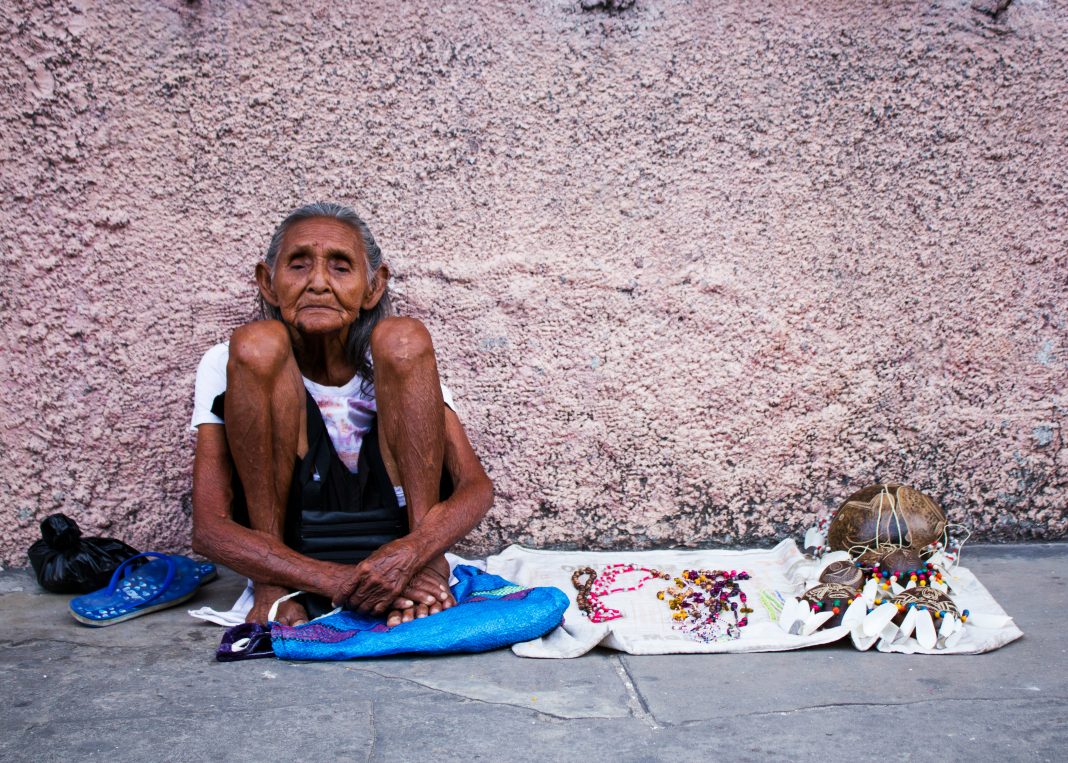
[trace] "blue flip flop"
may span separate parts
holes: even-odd
[[[70,609],[74,618],[84,624],[97,627],[110,625],[179,604],[190,599],[201,585],[215,578],[217,572],[214,564],[197,562],[184,556],[146,552],[130,558],[116,569],[107,587],[71,600]],[[139,561],[147,558],[153,558],[148,562]]]

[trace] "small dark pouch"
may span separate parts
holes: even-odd
[[[275,656],[272,645],[270,628],[258,623],[243,623],[227,628],[216,651],[216,660],[222,662],[229,662]]]

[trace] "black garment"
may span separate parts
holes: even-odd
[[[308,450],[303,459],[296,459],[287,505],[284,538],[286,545],[305,555],[319,560],[350,564],[359,563],[382,545],[409,533],[407,513],[400,505],[380,454],[376,422],[363,440],[355,474],[349,471],[337,454],[317,405],[311,395],[306,394]],[[232,510],[234,520],[249,527],[248,511],[243,487],[235,469],[233,473],[234,500]],[[211,411],[223,419],[225,391],[215,399]]]
[[[401,507],[381,456],[378,439],[377,419],[363,439],[356,474],[351,473],[340,459],[330,438],[320,411],[309,392],[306,397],[308,450],[303,459],[296,459],[286,510],[284,541],[287,546],[311,558],[338,563],[355,564],[366,558],[379,547],[409,533],[407,510]],[[232,517],[241,525],[250,526],[244,491],[235,467],[232,479],[233,492]],[[329,601],[322,597],[307,595],[300,598],[311,618],[330,611]],[[224,392],[215,397],[211,412],[224,419]],[[443,499],[452,493],[452,483],[447,472],[443,469],[441,495]]]

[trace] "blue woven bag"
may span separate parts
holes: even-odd
[[[278,658],[296,660],[339,660],[410,653],[434,654],[488,651],[540,637],[560,624],[569,600],[563,592],[553,587],[523,588],[497,576],[484,573],[474,567],[463,565],[453,571],[459,582],[451,588],[457,605],[438,614],[389,627],[381,617],[372,617],[349,611],[342,611],[296,627],[271,623],[272,648]]]

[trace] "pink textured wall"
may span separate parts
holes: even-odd
[[[285,210],[317,198],[349,201],[365,214],[394,268],[400,305],[432,327],[443,372],[498,489],[498,502],[467,548],[485,551],[507,542],[612,546],[764,542],[792,532],[861,483],[896,478],[928,491],[983,538],[1064,538],[1068,457],[1063,429],[1068,381],[1068,14],[1057,3],[1016,1],[994,19],[967,3],[699,2],[641,0],[619,13],[583,9],[578,0],[489,3],[122,2],[21,0],[0,9],[0,197],[3,489],[0,559],[20,564],[43,516],[62,509],[84,525],[146,548],[188,549],[192,435],[186,431],[196,362],[204,350],[252,314],[252,267]]]

